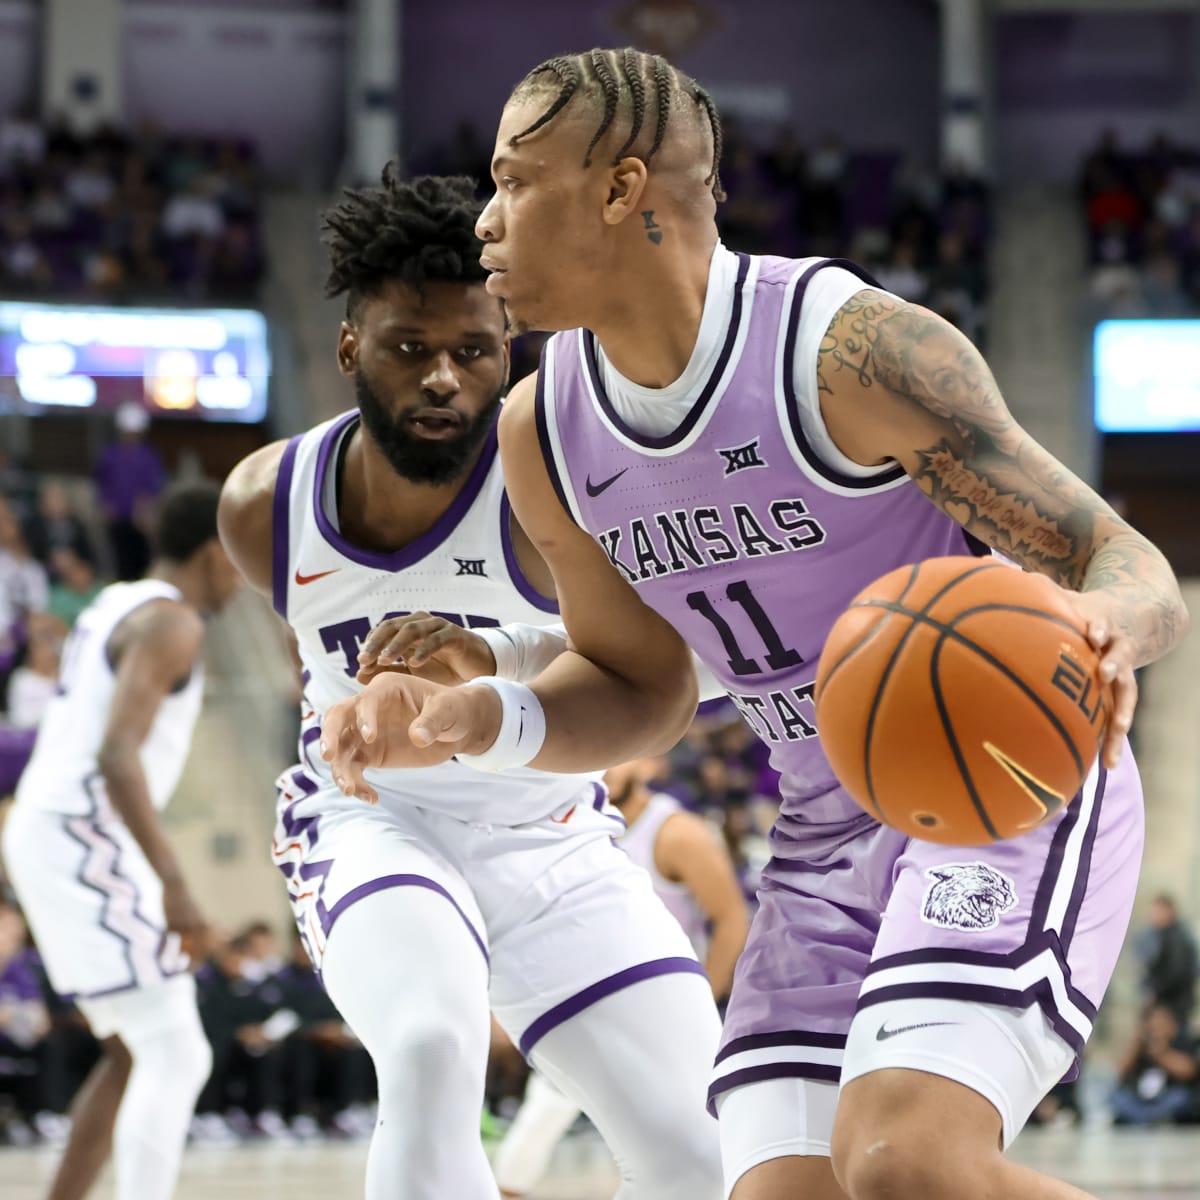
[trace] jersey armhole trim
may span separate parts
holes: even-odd
[[[547,376],[554,370],[554,356],[550,349],[555,339],[551,337],[542,349],[535,393],[535,417],[538,437],[546,470],[558,499],[569,518],[578,524],[566,494],[563,478],[550,434],[546,395]]]
[[[795,357],[801,313],[809,282],[817,272],[828,267],[837,267],[847,270],[862,280],[865,287],[882,289],[880,284],[865,270],[850,260],[834,258],[823,260],[806,269],[797,282],[786,319],[781,371],[781,382],[792,442],[811,471],[838,488],[861,492],[888,487],[902,480],[906,475],[900,463],[868,476],[854,476],[843,473],[824,461],[812,446],[805,434],[800,416],[800,404],[795,385]]]
[[[289,440],[280,461],[272,502],[272,587],[273,607],[280,616],[286,619],[288,588],[290,496],[296,455],[302,435],[297,435]]]
[[[541,612],[558,615],[560,610],[557,603],[536,590],[521,568],[512,534],[511,523],[513,518],[510,500],[506,490],[501,493],[500,512],[500,533],[505,564],[511,581],[523,598]]]

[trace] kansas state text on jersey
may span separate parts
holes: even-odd
[[[839,786],[819,745],[812,699],[817,660],[832,624],[856,593],[887,570],[932,556],[973,552],[973,543],[959,526],[933,506],[897,465],[869,470],[832,462],[819,410],[815,369],[817,348],[837,307],[868,281],[851,277],[835,307],[806,311],[806,294],[817,271],[844,263],[734,255],[720,246],[715,251],[702,330],[692,361],[711,355],[713,368],[674,402],[683,409],[676,429],[660,435],[641,432],[626,421],[605,388],[613,375],[590,331],[558,333],[545,348],[535,410],[544,457],[561,502],[647,602],[676,627],[729,693],[752,729],[772,747],[772,763],[782,774],[783,815],[772,840],[775,852],[786,856],[792,838],[840,837],[870,821]],[[710,324],[713,305],[723,306],[724,320]]]

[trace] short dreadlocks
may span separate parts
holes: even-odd
[[[361,299],[372,297],[387,280],[400,279],[423,293],[426,282],[482,283],[488,277],[479,260],[482,247],[473,230],[483,206],[475,198],[475,184],[470,178],[425,176],[403,181],[398,163],[393,160],[384,168],[380,185],[345,190],[341,201],[321,214],[322,240],[329,252],[330,268],[324,291],[328,298],[347,293],[346,317],[352,317]]]
[[[514,145],[549,122],[563,110],[577,93],[596,112],[599,122],[585,153],[583,166],[591,166],[593,151],[616,120],[619,110],[629,122],[629,132],[613,159],[613,166],[635,146],[646,120],[648,93],[653,90],[655,128],[652,143],[643,158],[648,165],[662,144],[673,107],[679,108],[689,98],[707,120],[714,144],[711,170],[705,181],[718,201],[726,199],[719,175],[722,141],[720,118],[711,96],[699,83],[658,56],[629,47],[620,50],[598,49],[550,59],[533,68],[514,88],[512,96],[522,98],[556,79],[559,92],[537,121],[510,139]]]

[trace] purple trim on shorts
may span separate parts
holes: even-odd
[[[442,545],[462,520],[477,498],[496,458],[497,444],[495,428],[490,431],[478,459],[459,493],[444,513],[427,532],[399,550],[391,553],[380,553],[364,550],[347,541],[333,526],[326,515],[322,501],[328,469],[341,435],[351,423],[360,419],[355,409],[334,421],[323,435],[318,453],[313,498],[314,514],[317,525],[326,542],[341,555],[360,565],[394,572],[413,566]]]
[[[717,1065],[732,1055],[752,1050],[780,1046],[805,1046],[827,1049],[844,1049],[847,1041],[847,1035],[842,1034],[818,1032],[774,1032],[748,1035],[734,1039],[720,1049],[713,1063]]]
[[[312,744],[318,741],[321,735],[321,727],[317,726],[303,732],[300,741],[300,749],[301,757],[308,768],[314,770],[318,769],[314,764],[309,756],[309,750]]]
[[[1064,987],[1072,1002],[1094,1021],[1098,1007],[1072,984],[1069,965],[1057,934],[1052,931],[1043,931],[1015,950],[1002,954],[979,951],[927,948],[894,954],[870,963],[864,975],[869,976],[883,970],[910,965],[949,964],[1006,969],[1014,969],[1049,949],[1063,974]],[[925,985],[916,983],[893,986],[904,987]],[[989,986],[964,984],[960,986]]]
[[[393,874],[371,880],[352,889],[337,901],[328,912],[320,913],[322,927],[327,939],[336,920],[348,907],[370,895],[380,891],[402,886],[414,886],[427,888],[448,900],[463,920],[483,955],[485,961],[490,967],[490,958],[484,942],[463,910],[448,890],[433,880],[417,874]]]
[[[668,449],[676,446],[688,436],[698,423],[723,378],[735,345],[742,322],[744,306],[743,294],[750,265],[750,256],[739,252],[737,273],[729,323],[721,350],[707,381],[679,426],[665,435],[653,436],[638,431],[624,421],[606,393],[598,365],[595,335],[585,329],[581,334],[584,361],[596,400],[605,417],[624,437],[640,446],[651,449]]]
[[[920,982],[890,986],[860,996],[856,1012],[889,1001],[905,999],[953,999],[1004,1007],[1027,1009],[1036,1003],[1057,1034],[1080,1056],[1083,1051],[1087,1039],[1062,1017],[1055,1003],[1049,980],[1041,979],[1023,990],[1011,989],[979,984],[936,982]],[[1094,1019],[1095,1010],[1093,1006],[1088,1023]]]
[[[296,454],[302,435],[296,435],[287,442],[280,461],[272,501],[272,562],[273,606],[281,617],[287,618],[288,575],[289,571],[289,531],[291,486]]]
[[[151,983],[140,983],[124,984],[114,987],[92,992],[78,992],[58,995],[64,1002],[73,1003],[79,1000],[87,1001],[106,998],[111,996],[144,989],[155,985]],[[188,968],[182,968],[178,970],[160,972],[161,980],[164,981],[188,974]]]
[[[604,998],[630,986],[648,979],[674,973],[693,973],[704,977],[704,970],[697,960],[682,957],[670,957],[642,963],[615,973],[593,984],[556,1005],[531,1023],[521,1037],[518,1047],[522,1055],[528,1058],[530,1051],[547,1033]]]
[[[96,847],[80,836],[71,827],[72,822],[81,821],[103,842],[116,851],[108,874],[129,884],[133,897],[130,913],[132,919],[140,923],[159,938],[153,953],[160,976],[164,973],[160,959],[166,942],[167,930],[149,919],[138,910],[143,898],[134,881],[120,873],[122,846],[102,828],[99,819],[100,802],[92,790],[100,777],[98,772],[91,772],[83,779],[83,788],[90,806],[88,813],[82,817],[62,815],[62,827],[68,837],[83,849],[84,853],[74,877],[76,882],[103,898],[99,926],[115,937],[122,946],[122,951],[129,973],[129,980],[107,991],[133,990],[145,986],[145,982],[139,981],[132,955],[133,941],[109,923],[110,908],[114,897],[111,891],[84,878],[84,873],[95,855]]]
[[[898,464],[877,474],[863,477],[847,475],[824,462],[809,444],[800,420],[794,377],[795,354],[801,311],[808,285],[817,272],[828,267],[837,267],[847,270],[862,280],[865,287],[881,289],[881,285],[859,265],[845,259],[832,258],[821,261],[806,269],[800,277],[795,289],[786,321],[785,345],[782,360],[782,383],[792,440],[806,462],[817,474],[839,486],[859,490],[868,490],[897,481],[904,473],[903,467]]]
[[[507,491],[501,494],[500,513],[500,529],[504,558],[510,579],[524,599],[540,611],[553,614],[559,614],[559,608],[556,601],[543,596],[534,588],[521,569],[514,547],[511,528],[511,506]]]
[[[1077,873],[1059,936],[1064,959],[1074,934],[1079,914],[1083,904],[1090,877],[1091,862],[1098,831],[1102,807],[1106,790],[1107,772],[1102,766],[1099,772],[1094,802],[1088,825],[1080,851]]]
[[[737,1070],[714,1080],[708,1090],[706,1107],[711,1116],[716,1117],[716,1098],[723,1093],[745,1084],[776,1078],[799,1078],[835,1084],[839,1083],[842,1067],[829,1064],[782,1063],[768,1063]]]
[[[567,516],[574,522],[575,518],[568,502],[563,482],[564,465],[558,462],[549,434],[545,392],[547,350],[550,344],[548,340],[542,349],[536,385],[534,406],[536,427],[546,470],[558,498]]]
[[[628,830],[628,823],[619,811],[605,811],[608,800],[608,792],[606,786],[594,780],[591,785],[594,791],[593,809],[606,818],[614,821],[620,825],[622,832]],[[621,835],[613,835],[617,838]]]

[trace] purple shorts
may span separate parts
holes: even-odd
[[[1144,841],[1142,791],[1135,762],[1127,746],[1118,767],[1109,773],[1095,767],[1079,796],[1052,822],[1020,838],[966,849],[916,841],[886,827],[874,826],[819,854],[772,858],[763,874],[757,915],[739,961],[709,1096],[710,1109],[719,1093],[760,1080],[790,1076],[837,1083],[848,1030],[856,1011],[899,998],[948,998],[1016,1008],[1040,1005],[1051,1027],[1078,1055],[1085,1044],[1117,958],[1131,915]]]

